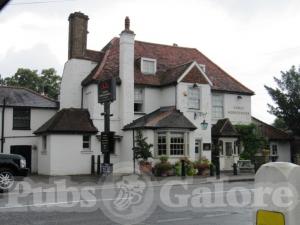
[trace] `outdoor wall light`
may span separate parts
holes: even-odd
[[[242,99],[242,96],[238,95],[237,98],[238,100]]]
[[[206,130],[208,126],[208,124],[204,119],[203,122],[202,121],[201,126],[202,130]]]
[[[197,88],[198,86],[195,82],[193,85],[193,88]]]

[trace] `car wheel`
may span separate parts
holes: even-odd
[[[5,192],[11,190],[13,188],[15,181],[13,173],[11,170],[3,168],[4,169],[0,169],[0,190],[1,192]]]

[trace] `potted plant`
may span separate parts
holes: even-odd
[[[173,167],[169,161],[168,163],[168,157],[166,156],[161,156],[160,158],[160,162],[157,163],[154,168],[155,174],[155,175],[159,176],[163,176],[163,177],[171,175],[173,172]]]
[[[175,172],[177,176],[182,176],[182,161],[184,161],[185,168],[185,172],[187,176],[194,176],[196,173],[197,172],[193,165],[192,161],[191,161],[186,157],[181,157],[183,158],[179,158],[181,159],[175,163]]]
[[[135,142],[136,144],[135,153],[135,157],[138,161],[139,159],[139,168],[142,173],[151,173],[152,169],[152,163],[147,160],[150,158],[152,158],[152,152],[150,151],[153,146],[152,144],[147,143],[147,137],[143,137],[141,130],[138,130],[137,133]]]
[[[198,170],[197,175],[206,176],[208,176],[210,173],[210,163],[208,159],[207,161],[207,159],[203,157],[204,158],[199,159],[198,161],[194,162],[194,168]]]

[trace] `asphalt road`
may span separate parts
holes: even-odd
[[[95,192],[81,189],[80,194],[80,200],[70,194],[73,190],[63,191],[47,190],[46,193],[38,192],[29,194],[23,193],[0,194],[0,225],[7,225],[84,225],[94,225],[131,224],[134,220],[137,224],[188,225],[253,225],[251,203],[252,199],[248,199],[242,196],[243,192],[247,193],[250,198],[249,193],[253,193],[253,182],[235,182],[233,183],[224,183],[224,188],[220,189],[216,188],[215,184],[189,185],[185,186],[178,184],[174,186],[169,185],[165,185],[164,189],[160,186],[151,187],[151,191],[147,194],[143,194],[143,204],[136,204],[134,210],[129,211],[123,210],[128,202],[134,205],[137,201],[136,195],[118,195],[122,187],[114,187],[103,189],[96,189]],[[116,203],[120,210],[115,210],[111,214],[107,208]],[[232,188],[238,187],[242,190],[236,193]],[[201,187],[202,194],[196,189]],[[209,205],[209,200],[216,205]],[[240,202],[247,202],[241,206]],[[135,189],[138,193],[140,189]],[[58,199],[59,195],[63,196]]]

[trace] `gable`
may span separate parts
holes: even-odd
[[[182,82],[191,83],[208,84],[209,84],[209,83],[202,73],[200,71],[195,65],[185,76],[182,80]]]

